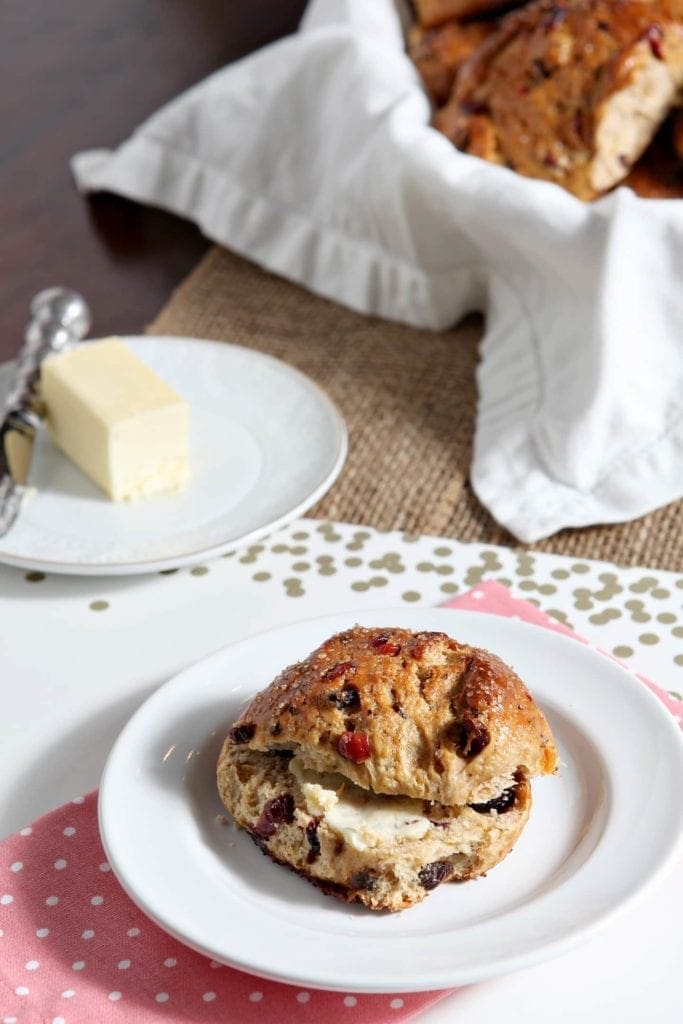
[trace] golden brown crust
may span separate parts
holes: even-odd
[[[416,12],[419,24],[425,28],[431,28],[439,26],[453,19],[460,19],[478,17],[489,13],[516,6],[520,0],[477,0],[414,0]]]
[[[256,751],[285,750],[298,752],[308,767],[320,772],[338,772],[358,785],[379,794],[399,794],[451,805],[487,800],[501,791],[520,767],[532,776],[556,770],[557,754],[548,723],[519,677],[496,656],[456,641],[442,633],[416,632],[396,628],[368,629],[357,627],[330,638],[305,660],[284,670],[268,688],[256,696],[232,729],[233,739]]]
[[[557,182],[582,199],[594,198],[624,178],[645,148],[668,111],[683,80],[683,28],[663,4],[618,0],[538,0],[504,18],[498,31],[482,44],[460,69],[449,104],[437,115],[436,124],[459,148],[529,176]]]
[[[450,94],[456,74],[466,59],[491,35],[496,31],[497,25],[496,21],[475,21],[464,24],[452,21],[435,28],[425,29],[416,24],[411,28],[408,38],[408,53],[420,73],[427,91],[434,103],[438,106],[446,102]]]

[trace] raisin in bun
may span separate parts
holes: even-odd
[[[460,68],[449,103],[437,114],[436,126],[464,151],[515,170],[524,175],[554,181],[584,200],[594,199],[624,179],[647,146],[674,103],[683,82],[683,24],[667,3],[630,0],[538,0],[504,18],[497,32],[486,40]]]
[[[302,662],[288,668],[251,702],[227,736],[218,764],[218,789],[226,808],[270,857],[297,870],[327,891],[375,909],[397,910],[419,901],[441,881],[473,878],[491,868],[509,852],[528,819],[532,800],[528,777],[555,771],[558,757],[549,726],[519,677],[493,654],[459,643],[442,633],[415,633],[402,629],[355,628],[330,638]]]

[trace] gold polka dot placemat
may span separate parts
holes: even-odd
[[[341,410],[348,424],[350,445],[347,463],[338,481],[309,514],[315,517],[507,546],[520,546],[478,503],[469,482],[476,398],[475,369],[482,324],[476,317],[447,332],[435,333],[356,314],[263,270],[216,246],[181,285],[149,329],[149,333],[192,336],[230,341],[274,355],[301,370],[322,385]],[[683,571],[683,502],[677,502],[630,523],[563,531],[531,548],[617,563]]]

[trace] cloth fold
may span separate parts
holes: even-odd
[[[0,1019],[21,1024],[110,1022],[124,1020],[133,1024],[214,1024],[307,1024],[324,1020],[334,1024],[385,1024],[406,1021],[450,992],[374,995],[320,992],[263,980],[206,959],[163,932],[134,905],[118,883],[105,858],[97,825],[97,793],[92,793],[56,809],[0,844]],[[447,602],[446,606],[519,618],[572,636],[572,631],[527,602],[513,598],[503,585],[488,581]],[[683,727],[683,704],[649,681],[643,680],[661,698]]]
[[[471,479],[478,497],[498,521],[522,541],[532,543],[565,527],[628,521],[683,495],[683,363],[679,339],[683,328],[683,299],[678,283],[683,242],[683,202],[640,199],[624,187],[588,206],[551,183],[527,179],[459,152],[430,126],[431,110],[415,70],[405,53],[400,17],[392,0],[312,0],[298,33],[216,73],[157,112],[115,151],[97,150],[75,155],[71,167],[82,191],[107,190],[162,207],[195,221],[207,236],[275,272],[359,311],[434,329],[450,326],[471,310],[485,310],[488,320],[478,380],[480,395]]]

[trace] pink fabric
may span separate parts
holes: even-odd
[[[439,999],[442,993],[371,996],[358,994],[321,992],[266,981],[220,965],[187,948],[157,927],[127,897],[109,868],[100,842],[97,824],[97,793],[92,793],[47,815],[1,844],[0,855],[0,1021],[16,1018],[17,1024],[107,1024],[114,1021],[123,1024],[219,1024],[290,1024],[318,1024],[322,1021],[364,1024],[403,1021]]]
[[[376,996],[308,990],[263,980],[208,960],[165,934],[138,910],[119,886],[105,859],[97,828],[96,792],[59,808],[0,844],[0,1021],[9,1024],[161,1024],[212,1024],[288,1024],[326,1021],[332,1024],[382,1024],[407,1020],[448,993],[441,992]],[[499,584],[485,583],[447,605],[521,618],[571,635],[571,631],[523,601],[516,600]],[[683,706],[649,683],[680,720]]]

